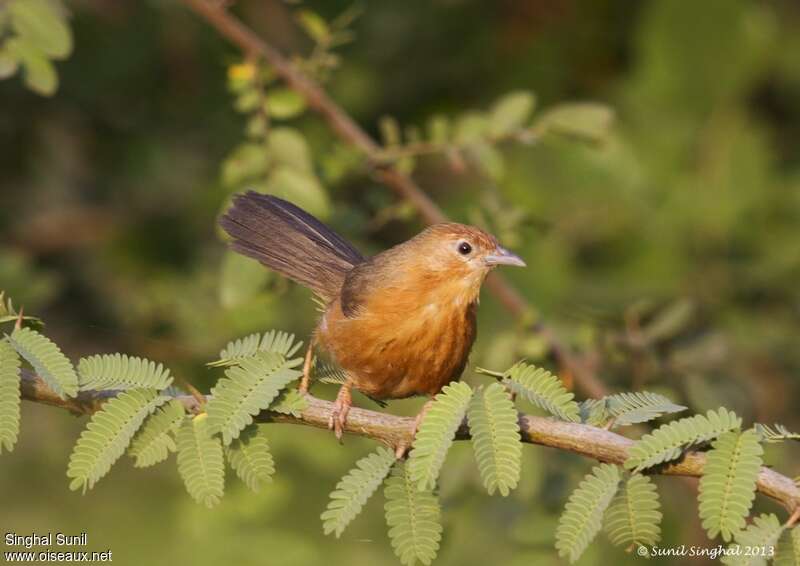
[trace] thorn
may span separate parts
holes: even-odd
[[[20,309],[18,317],[15,323],[15,330],[21,330],[24,317],[23,314],[24,310],[24,306],[21,306]]]

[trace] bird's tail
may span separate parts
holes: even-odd
[[[364,260],[363,256],[344,239],[307,212],[280,198],[250,191],[234,197],[233,205],[220,220],[220,225],[233,239],[231,245],[235,251],[259,261],[268,267],[311,289],[325,300],[330,300],[338,295],[347,272]]]

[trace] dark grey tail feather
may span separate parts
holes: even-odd
[[[249,191],[234,197],[233,205],[220,220],[220,225],[233,239],[231,246],[235,251],[259,261],[268,267],[311,289],[325,299],[330,300],[338,295],[347,272],[364,260],[363,256],[345,240],[311,215],[289,202],[274,196]]]

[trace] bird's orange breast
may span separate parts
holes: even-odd
[[[411,282],[399,283],[369,295],[354,317],[345,317],[338,299],[329,305],[317,328],[317,338],[339,366],[351,376],[357,389],[377,399],[395,399],[418,395],[435,395],[446,384],[459,378],[465,367],[476,333],[475,311],[478,286],[460,279],[436,279],[435,275]]]

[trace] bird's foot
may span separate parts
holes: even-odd
[[[411,445],[424,418],[432,405],[433,399],[429,399],[424,405],[413,421],[411,429],[410,440],[403,440],[396,446],[395,455],[397,459],[402,459],[410,449]]]
[[[333,410],[329,418],[328,424],[328,428],[334,431],[336,438],[341,442],[350,407],[352,406],[351,385],[347,383],[340,388],[334,404]]]

